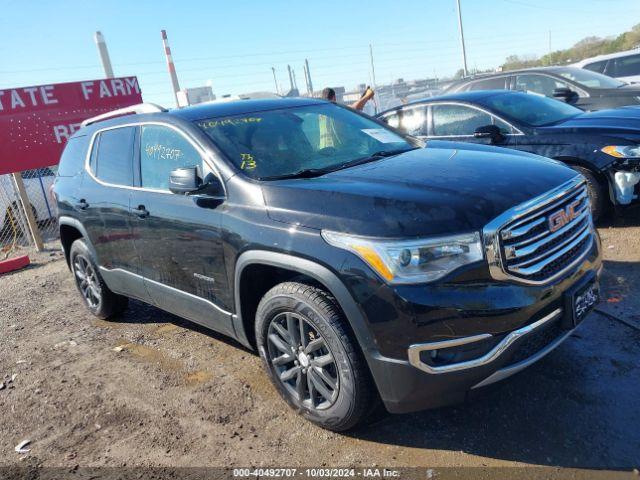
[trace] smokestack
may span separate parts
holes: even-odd
[[[308,87],[310,91],[310,93],[313,93],[313,85],[312,83],[310,71],[308,59],[305,59],[305,63],[307,78]]]
[[[292,74],[292,70],[290,66],[291,65],[287,65],[288,72],[289,76],[290,84],[290,90],[294,90],[294,82]]]
[[[173,89],[176,100],[176,105],[179,106],[178,93],[180,90],[179,84],[176,71],[171,52],[168,42],[166,31],[162,30],[161,32],[162,36],[163,45],[165,52],[167,63],[168,68]]]
[[[106,43],[102,34],[99,30],[94,35],[94,40],[96,44],[106,78],[113,78],[114,75]]]

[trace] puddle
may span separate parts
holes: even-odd
[[[184,372],[184,364],[180,361],[170,357],[165,353],[160,350],[135,343],[127,342],[123,340],[116,345],[113,350],[119,352],[127,352],[144,361],[158,365],[161,370],[173,372],[179,372],[183,374],[185,382],[188,386],[195,386],[209,381],[214,375],[208,371],[200,370],[189,372]]]
[[[94,319],[91,321],[92,325],[93,325],[100,328],[104,328],[117,329],[123,328],[124,325],[121,323],[99,319]]]
[[[183,364],[178,360],[171,358],[161,351],[159,350],[135,343],[121,342],[114,348],[118,348],[122,351],[126,351],[139,358],[145,361],[159,365],[162,369],[174,371],[179,371],[183,369]]]
[[[175,332],[181,330],[181,328],[176,325],[172,324],[165,324],[155,329],[153,333],[161,335]]]
[[[194,386],[199,384],[204,383],[212,378],[214,376],[209,372],[200,370],[200,371],[191,372],[186,375],[186,381],[189,386]]]

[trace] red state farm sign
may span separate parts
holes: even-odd
[[[141,91],[136,77],[123,77],[119,78],[66,83],[0,90],[0,174],[15,172],[57,164],[66,140],[79,128],[82,121],[96,115],[142,102]]]

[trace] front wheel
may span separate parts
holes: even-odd
[[[327,292],[315,286],[294,282],[287,282],[275,286],[262,298],[256,313],[256,338],[260,354],[272,382],[284,399],[304,417],[324,428],[335,431],[344,431],[354,427],[363,420],[375,400],[375,396],[367,367],[352,335],[346,325],[345,320],[334,300]]]
[[[586,179],[588,192],[591,202],[591,207],[593,220],[596,221],[601,218],[607,209],[605,194],[605,192],[598,178],[588,169],[582,167],[574,166],[572,168],[582,174]]]

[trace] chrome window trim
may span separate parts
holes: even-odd
[[[567,266],[550,277],[543,280],[533,280],[510,275],[505,270],[502,257],[499,234],[500,230],[508,224],[516,221],[534,210],[539,210],[542,214],[548,206],[571,192],[580,188],[585,184],[584,178],[578,174],[570,180],[551,190],[531,200],[510,209],[500,215],[490,222],[483,228],[482,237],[486,258],[491,276],[496,280],[509,281],[532,285],[543,285],[551,282],[561,276],[581,262],[587,256],[593,245],[595,233],[592,220],[586,231],[590,232],[590,241],[583,253]]]
[[[442,102],[429,102],[431,109],[435,106],[448,105],[461,106],[477,110],[481,112],[497,119],[510,126],[517,133],[512,133],[504,134],[502,135],[509,136],[520,136],[525,134],[522,131],[499,115],[495,114],[484,108],[466,103],[462,102],[450,101],[446,101]],[[429,138],[443,138],[447,137],[449,138],[453,137],[457,138],[464,137],[469,137],[473,138],[475,135],[430,135]]]
[[[478,367],[486,365],[496,360],[511,346],[518,340],[532,332],[538,328],[558,318],[563,312],[563,308],[558,308],[536,321],[511,332],[507,335],[487,353],[475,359],[465,361],[441,366],[433,366],[423,363],[420,358],[420,353],[424,351],[431,351],[461,345],[486,339],[494,336],[490,334],[483,334],[467,337],[439,342],[434,342],[411,345],[408,350],[409,363],[413,366],[421,370],[431,374],[438,374],[449,373]]]
[[[201,157],[202,161],[210,168],[212,173],[217,177],[223,187],[224,197],[220,198],[227,198],[227,193],[226,186],[223,181],[219,171],[214,162],[207,151],[180,128],[167,122],[157,121],[135,121],[129,123],[102,128],[95,131],[91,137],[84,164],[84,169],[93,180],[104,186],[137,191],[143,191],[164,194],[174,195],[174,193],[168,190],[131,186],[120,185],[102,181],[94,175],[90,167],[90,160],[94,145],[97,135],[103,132],[119,128],[134,127],[140,127],[146,125],[155,125],[167,127],[174,130],[184,137],[196,150]]]

